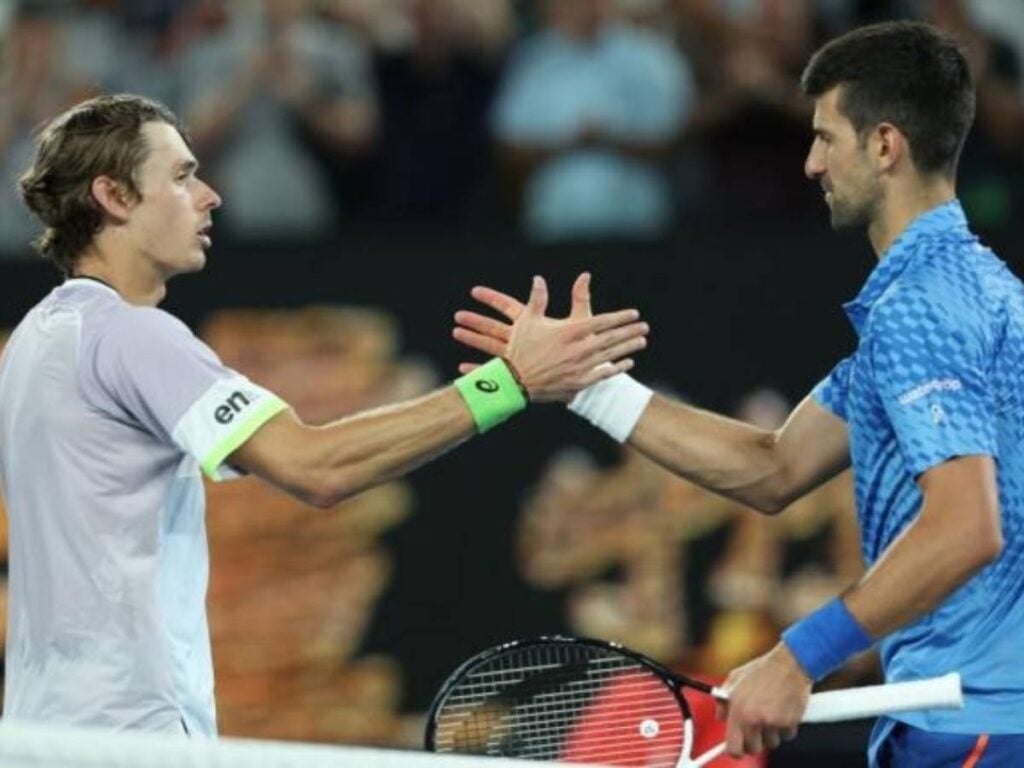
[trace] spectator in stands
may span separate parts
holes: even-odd
[[[961,162],[960,197],[970,216],[979,226],[994,227],[1008,225],[1013,219],[1014,193],[1021,197],[1015,202],[1019,211],[1024,200],[1024,189],[1013,190],[1013,178],[1019,178],[1024,166],[1024,83],[1021,70],[1024,37],[1014,42],[1012,34],[1024,35],[1024,3],[1004,5],[976,0],[929,0],[923,7],[923,18],[955,36],[966,52],[977,88],[977,112],[975,125],[965,145]]]
[[[311,0],[265,0],[261,3],[228,4],[220,19],[211,14],[208,33],[187,48],[181,66],[183,109],[199,154],[212,159],[209,175],[230,202],[222,216],[234,236],[316,239],[332,234],[338,217],[331,196],[328,173],[317,148],[336,158],[364,154],[372,147],[377,131],[377,105],[367,48],[358,37],[336,23],[315,16]]]
[[[511,8],[508,0],[409,0],[404,11],[410,34],[405,44],[381,51],[376,61],[383,117],[378,170],[382,209],[389,219],[432,221],[462,220],[480,210],[488,177],[490,142],[486,116],[498,78],[502,55],[511,33]]]
[[[68,18],[68,10],[57,4],[52,7],[39,2],[22,4],[10,19],[2,45],[2,73],[0,77],[0,254],[11,256],[30,255],[28,244],[37,231],[37,226],[19,201],[16,178],[31,159],[33,151],[32,132],[37,125],[74,103],[99,91],[97,74],[76,44]]]
[[[542,30],[525,42],[513,58],[500,90],[492,123],[512,181],[522,189],[523,222],[529,235],[538,240],[603,237],[651,237],[664,233],[672,221],[673,203],[662,165],[688,120],[695,96],[688,64],[667,37],[614,23],[610,0],[545,0]]]
[[[678,0],[686,38],[698,64],[703,97],[693,120],[692,133],[699,141],[707,161],[707,207],[733,219],[736,215],[791,216],[798,210],[818,210],[820,202],[800,171],[806,150],[811,112],[810,102],[797,88],[798,76],[816,44],[811,0],[752,0],[742,3],[722,3],[715,0]]]

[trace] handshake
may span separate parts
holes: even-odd
[[[543,277],[534,277],[530,296],[525,304],[508,295],[490,288],[479,286],[472,289],[473,298],[502,315],[506,319],[500,320],[467,310],[455,313],[454,338],[462,344],[491,356],[503,358],[516,375],[532,401],[569,401],[580,391],[595,383],[631,369],[634,363],[631,355],[645,348],[649,326],[641,320],[637,309],[629,309],[595,315],[591,311],[590,274],[582,273],[572,287],[570,314],[565,318],[557,319],[546,316],[549,294]],[[478,364],[463,362],[458,369],[465,375],[475,369]]]
[[[622,442],[628,437],[651,397],[651,391],[624,374],[634,366],[632,355],[646,347],[649,328],[635,308],[595,315],[591,312],[590,273],[581,273],[572,286],[570,314],[564,318],[547,317],[548,291],[543,277],[534,277],[529,298],[525,304],[513,297],[488,287],[476,286],[471,293],[473,298],[501,315],[500,319],[463,309],[455,314],[454,338],[468,347],[503,360],[529,401],[568,401],[571,409]],[[464,362],[458,367],[465,379],[479,373],[479,364]]]

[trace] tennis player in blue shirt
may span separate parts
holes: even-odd
[[[878,643],[888,682],[961,672],[966,704],[962,710],[912,713],[878,721],[869,751],[872,766],[1020,766],[1024,757],[1024,537],[1024,289],[1003,263],[970,232],[955,194],[956,163],[975,114],[975,93],[966,61],[955,44],[926,24],[895,22],[858,29],[829,43],[812,58],[802,78],[803,89],[815,100],[814,137],[804,170],[820,185],[835,228],[864,228],[880,262],[858,295],[845,308],[860,340],[855,352],[836,366],[777,432],[765,431],[658,396],[623,373],[581,392],[569,408],[678,474],[771,515],[852,464],[867,573],[859,583],[785,632],[778,646],[728,676],[728,753],[757,753],[795,735],[811,686],[851,656]],[[509,326],[473,312],[461,312],[455,338],[478,349],[501,354]],[[492,289],[477,288],[473,296],[514,321],[524,305]],[[574,313],[589,313],[588,287],[582,282],[574,294]]]

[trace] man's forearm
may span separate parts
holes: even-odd
[[[783,468],[777,454],[775,433],[654,395],[629,439],[630,445],[674,473],[710,490],[764,512],[775,513],[785,504]]]
[[[394,479],[420,466],[466,440],[476,433],[474,421],[462,398],[453,386],[417,399],[368,411],[310,430],[311,448],[308,459],[321,484],[326,497],[320,502],[329,505],[374,485]]]
[[[322,426],[306,426],[291,409],[280,413],[265,424],[229,457],[228,462],[261,477],[311,505],[326,508],[374,485],[391,480],[414,469],[467,439],[481,429],[478,422],[479,408],[474,412],[455,385],[415,399],[359,413]],[[515,411],[510,408],[491,412],[493,424]]]

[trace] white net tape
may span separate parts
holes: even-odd
[[[108,731],[64,728],[0,721],[0,765],[4,768],[467,768],[484,765],[488,768],[518,768],[535,763],[527,761],[473,756],[439,755],[418,752],[223,738],[215,741],[193,740],[182,736],[140,733],[113,733]]]

